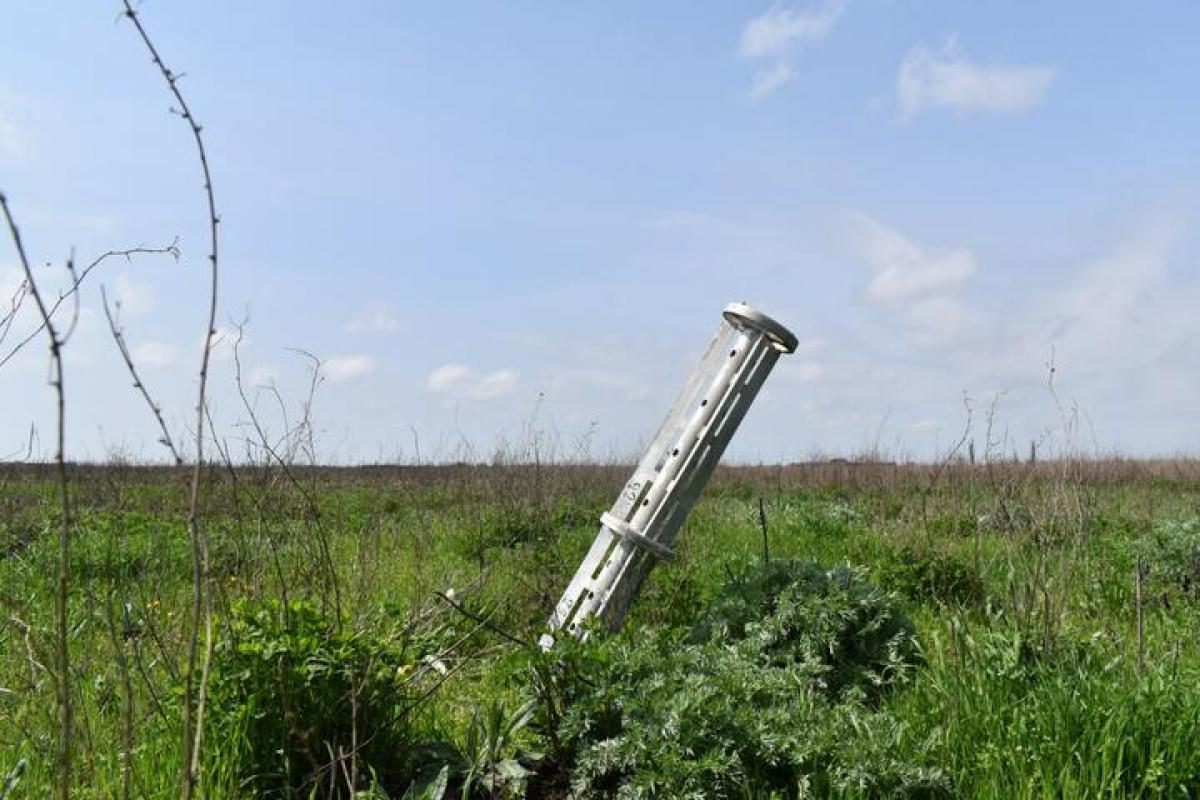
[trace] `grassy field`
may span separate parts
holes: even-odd
[[[1196,797],[1200,792],[1200,465],[1190,461],[948,465],[833,464],[721,469],[679,536],[676,559],[655,568],[622,634],[538,655],[518,642],[534,641],[626,475],[625,467],[529,465],[211,470],[203,496],[212,630],[200,780],[205,796],[440,796],[556,796],[1135,797]],[[70,612],[71,691],[75,707],[75,795],[82,797],[172,797],[180,782],[179,696],[193,574],[184,518],[186,477],[168,469],[115,465],[72,469],[75,515]],[[0,797],[48,797],[56,781],[57,722],[54,621],[57,560],[55,485],[47,468],[10,466],[0,477]]]

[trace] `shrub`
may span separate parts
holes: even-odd
[[[1135,545],[1135,557],[1140,558],[1145,575],[1156,588],[1165,592],[1176,592],[1185,596],[1200,597],[1200,518],[1184,521],[1169,521],[1154,526],[1141,541]]]
[[[285,609],[277,603],[239,605],[220,627],[214,653],[209,705],[209,736],[220,742],[218,762],[211,765],[216,776],[256,795],[308,797],[313,790],[326,791],[334,759],[357,743],[358,778],[368,774],[390,791],[407,785],[414,768],[414,728],[409,710],[416,694],[410,680],[422,646],[397,629],[364,633],[342,628],[307,603],[293,602]]]
[[[554,755],[569,773],[576,796],[719,797],[780,793],[786,796],[945,796],[949,790],[945,775],[928,766],[930,742],[913,742],[897,719],[861,701],[878,697],[903,677],[916,658],[911,626],[894,608],[894,597],[863,582],[862,571],[845,567],[827,572],[804,562],[774,562],[766,567],[746,568],[733,575],[710,611],[691,629],[645,628],[633,636],[599,637],[584,644],[564,640],[533,666],[535,691],[541,702],[535,724],[546,733]]]
[[[708,612],[692,630],[690,641],[734,642],[748,639],[758,658],[780,666],[799,661],[819,668],[818,686],[835,695],[850,687],[873,697],[903,675],[916,659],[916,637],[911,623],[899,612],[897,598],[866,581],[864,569],[844,566],[827,571],[805,561],[774,561],[762,566],[746,567],[734,573]]]
[[[981,577],[972,565],[953,555],[935,551],[906,547],[894,553],[881,569],[881,582],[916,601],[931,601],[948,605],[982,605],[986,597],[986,587]]]

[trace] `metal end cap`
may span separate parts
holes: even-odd
[[[767,315],[741,302],[733,302],[726,306],[722,314],[728,322],[739,329],[751,329],[763,332],[772,342],[776,348],[785,353],[791,353],[795,351],[798,345],[798,340],[795,334],[783,325]]]

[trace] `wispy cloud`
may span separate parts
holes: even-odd
[[[865,290],[867,299],[882,307],[896,307],[933,295],[957,292],[975,272],[976,267],[973,255],[965,249],[951,249],[935,253],[928,252],[900,233],[869,217],[862,216],[857,219],[857,249],[863,260],[874,273]]]
[[[249,381],[250,385],[256,387],[269,386],[278,382],[279,376],[278,368],[275,365],[267,363],[261,363],[256,365],[250,370]]]
[[[780,5],[774,5],[764,13],[747,22],[743,28],[739,45],[739,52],[744,58],[755,59],[780,56],[788,52],[793,46],[819,40],[830,32],[844,11],[847,4],[846,0],[827,0],[812,8],[796,11]]]
[[[975,258],[970,251],[960,248],[933,251],[927,250],[895,230],[865,215],[858,215],[854,221],[855,251],[872,273],[863,293],[868,303],[890,314],[903,325],[919,344],[943,343],[970,324],[971,312],[961,296],[965,286],[976,270]]]
[[[515,370],[505,369],[484,373],[462,364],[447,364],[432,370],[427,379],[427,388],[432,392],[456,399],[469,400],[486,400],[498,398],[512,392],[518,381],[519,375]]]
[[[232,360],[235,347],[244,348],[248,337],[232,326],[218,326],[214,331],[210,343],[210,358],[216,362],[221,362]],[[197,346],[202,348],[203,340]],[[242,338],[239,346],[239,336]]]
[[[753,78],[749,96],[752,101],[759,101],[783,86],[793,78],[793,71],[787,63],[780,61],[770,67],[757,72]]]
[[[739,43],[739,55],[748,60],[774,59],[774,63],[757,71],[754,75],[748,97],[753,102],[758,102],[790,82],[795,75],[788,59],[796,48],[821,39],[831,31],[846,8],[848,0],[825,0],[815,6],[799,11],[777,4],[770,7],[766,12],[748,21],[743,27]]]
[[[398,330],[401,324],[400,320],[395,311],[390,305],[382,303],[374,303],[363,312],[349,321],[346,326],[347,332],[355,333],[362,332],[390,332]]]
[[[115,298],[121,309],[126,314],[135,315],[150,311],[154,306],[154,296],[148,285],[137,283],[126,272],[118,273],[115,283]]]
[[[966,58],[955,38],[951,37],[937,51],[921,45],[911,49],[901,63],[897,80],[898,107],[901,118],[907,120],[925,111],[941,109],[963,112],[1002,113],[1016,113],[1028,110],[1042,102],[1055,79],[1056,70],[1045,66],[985,65],[973,63]]]
[[[1196,335],[1195,310],[1199,285],[1167,270],[1171,253],[1177,247],[1183,227],[1170,219],[1149,223],[1129,234],[1086,268],[1074,284],[1051,298],[1045,340],[1053,344],[1064,361],[1085,369],[1112,369],[1144,365],[1161,357],[1180,341]]]
[[[326,377],[331,383],[339,383],[358,378],[373,372],[376,364],[371,357],[364,355],[349,355],[332,357],[321,361],[320,370],[322,375]]]
[[[177,347],[169,343],[154,341],[147,341],[132,348],[131,353],[134,363],[140,367],[144,366],[153,369],[161,369],[175,365],[179,360],[179,351]]]

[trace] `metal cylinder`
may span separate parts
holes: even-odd
[[[586,620],[596,617],[615,630],[621,625],[636,592],[657,558],[670,558],[672,542],[749,407],[780,355],[795,351],[797,338],[783,325],[744,304],[732,303],[724,309],[722,324],[611,510],[602,516],[600,532],[555,609],[549,623],[553,631],[564,630],[574,637],[586,636]],[[554,640],[544,636],[543,646]]]

